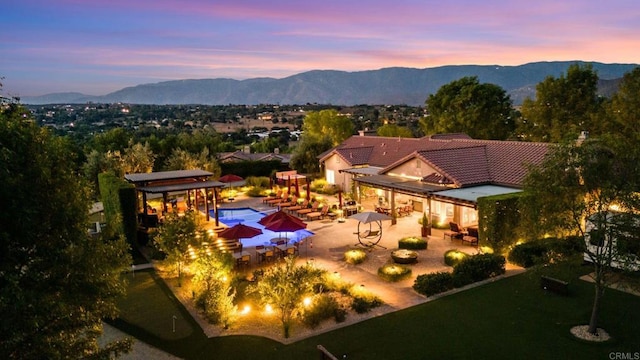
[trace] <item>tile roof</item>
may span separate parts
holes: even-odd
[[[526,142],[486,140],[472,139],[464,134],[440,134],[421,138],[395,138],[371,136],[352,136],[336,147],[322,155],[321,161],[336,153],[343,158],[346,163],[352,166],[366,165],[383,167],[382,174],[405,162],[418,157],[431,165],[450,181],[460,187],[485,184],[491,184],[520,187],[527,171],[527,164],[540,164],[546,155],[551,144]],[[425,179],[432,180],[428,175]]]

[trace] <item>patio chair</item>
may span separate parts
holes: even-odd
[[[295,204],[291,206],[281,207],[281,209],[285,210],[290,213],[302,209],[307,208],[309,204],[309,200],[307,200],[305,199],[302,203],[298,204]]]
[[[314,202],[311,208],[307,208],[299,210],[296,212],[298,216],[304,215],[309,213],[317,211],[318,208],[320,204],[318,202]]]
[[[467,230],[468,234],[462,236],[462,241],[465,242],[469,243],[470,245],[477,246],[478,244],[478,237],[479,239],[478,233],[478,229],[474,227],[468,227]]]
[[[314,220],[321,219],[328,214],[329,207],[325,205],[322,209],[321,211],[309,212],[311,213],[306,214],[306,218],[311,221]]]
[[[278,203],[276,204],[282,209],[290,206],[294,206],[296,204],[297,204],[298,199],[295,195],[288,201],[286,201]]]
[[[282,196],[282,192],[280,189],[274,196],[270,196],[263,199],[263,203],[268,203],[268,201],[275,200],[273,199],[280,198]]]
[[[458,224],[454,222],[449,222],[450,229],[443,232],[443,239],[444,239],[448,236],[449,236],[451,241],[455,238],[462,238],[464,234],[464,230],[460,228]]]

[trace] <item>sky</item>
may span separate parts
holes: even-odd
[[[519,65],[531,62],[579,60],[609,63],[640,63],[640,3],[636,0],[526,0],[325,0],[319,1],[297,0],[0,0],[0,74],[3,94],[11,96],[34,96],[57,92],[79,92],[90,95],[102,95],[130,86],[180,79],[227,78],[239,80],[258,77],[282,78],[309,70],[363,71],[391,67],[429,68],[446,65]]]

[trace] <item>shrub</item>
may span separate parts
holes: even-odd
[[[261,197],[266,196],[266,193],[264,188],[255,187],[251,187],[248,191],[245,192],[246,195],[250,197]]]
[[[420,250],[427,249],[428,243],[429,242],[425,239],[411,236],[412,237],[407,237],[403,238],[398,241],[398,245],[399,249],[418,250]]]
[[[246,178],[246,184],[247,186],[251,186],[257,188],[261,188],[265,189],[270,187],[270,181],[269,177],[263,176],[255,177],[257,176],[250,176]]]
[[[344,254],[344,260],[348,263],[354,265],[360,264],[361,263],[365,261],[367,257],[367,255],[365,251],[361,249],[353,249],[346,251]]]
[[[547,262],[547,252],[548,250],[546,244],[540,240],[517,244],[510,252],[508,256],[509,262],[527,268],[539,264],[543,264]]]
[[[304,311],[302,317],[302,322],[307,326],[313,329],[317,327],[322,321],[336,317],[336,313],[340,310],[338,305],[335,299],[327,294],[322,294],[317,296],[312,306]]]
[[[469,255],[456,249],[451,249],[453,250],[448,250],[444,255],[444,260],[445,264],[452,267],[456,265],[463,260],[469,256]]]
[[[406,266],[397,264],[386,264],[378,269],[378,276],[384,280],[390,282],[394,282],[402,280],[407,278],[411,276],[412,272],[410,268]]]
[[[505,259],[503,256],[494,254],[477,254],[479,255],[470,256],[463,260],[455,266],[452,274],[454,286],[459,287],[500,275],[505,273]]]
[[[508,256],[508,260],[512,263],[526,268],[536,265],[546,264],[563,260],[574,255],[584,253],[584,241],[582,237],[576,236],[572,236],[564,239],[550,238],[536,240],[516,245],[511,251]]]
[[[351,304],[351,308],[357,313],[361,314],[370,311],[370,310],[383,304],[382,300],[366,289],[362,286],[355,286],[355,285],[350,288],[349,293],[353,300]]]
[[[452,274],[448,272],[438,272],[434,273],[419,275],[414,282],[413,289],[419,293],[429,296],[447,291],[454,288]]]

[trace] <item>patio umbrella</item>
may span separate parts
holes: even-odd
[[[287,219],[294,222],[298,222],[306,227],[306,225],[302,220],[295,216],[291,215],[287,213],[282,210],[280,210],[265,216],[259,220],[258,219],[258,223],[265,226],[274,221],[281,219]]]
[[[225,229],[218,233],[218,236],[227,239],[233,239],[250,238],[254,237],[263,233],[261,229],[253,227],[240,223]]]
[[[348,217],[352,219],[358,220],[358,230],[355,234],[359,235],[358,236],[359,243],[366,246],[373,246],[377,245],[381,238],[382,232],[382,221],[387,220],[392,220],[392,217],[385,214],[380,213],[376,212],[363,212],[352,215]],[[360,226],[362,223],[369,224],[369,230],[362,232],[360,230]],[[376,230],[372,229],[371,223],[375,223],[374,222],[378,224],[378,229]],[[368,244],[363,243],[363,238],[368,240],[372,239],[375,241],[368,241]]]
[[[357,220],[362,223],[364,223],[379,222],[385,220],[392,220],[392,217],[388,215],[376,212],[372,212],[371,211],[367,212],[362,212],[349,216],[349,218]]]
[[[246,184],[246,181],[241,177],[237,175],[233,174],[228,174],[219,178],[218,181],[219,181],[226,184],[225,188],[226,187],[242,186]]]
[[[294,220],[293,217],[289,218],[283,218],[285,217],[279,219],[275,219],[265,225],[265,228],[274,232],[282,233],[283,232],[294,232],[306,228],[307,224],[298,219]]]

